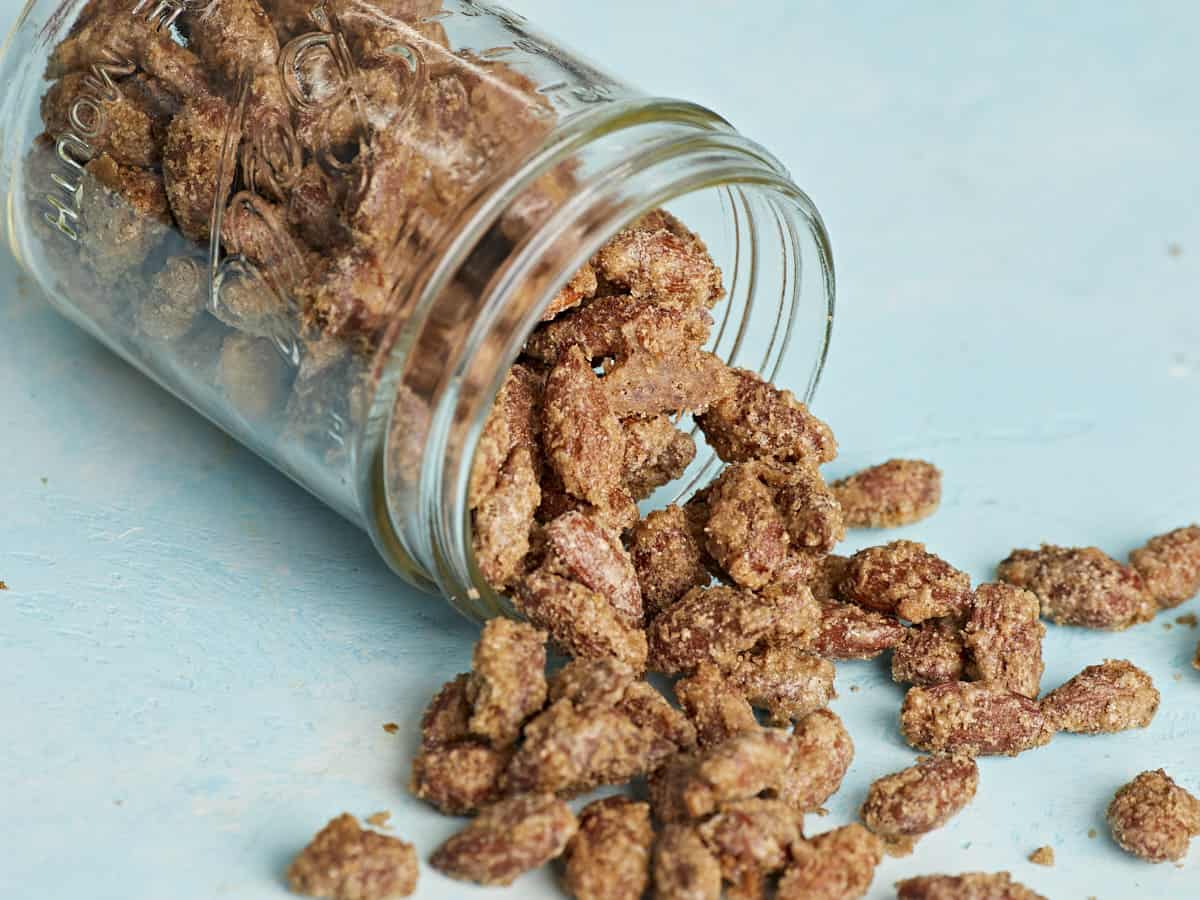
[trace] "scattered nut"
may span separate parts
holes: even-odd
[[[930,687],[912,687],[906,695],[900,713],[901,733],[915,749],[938,753],[954,753],[970,756],[1003,754],[1012,756],[1048,743],[1053,733],[1037,704],[1028,698],[999,686],[983,683],[950,682]]]
[[[993,682],[1032,699],[1037,698],[1044,669],[1042,658],[1042,643],[1046,627],[1039,621],[1040,607],[1037,597],[1028,591],[1008,584],[985,584],[976,588],[972,606],[963,629],[963,638],[968,657],[967,673],[971,680]]]
[[[958,875],[928,875],[904,880],[897,883],[897,900],[1046,900],[1046,898],[1013,881],[1008,872],[994,873],[971,872]]]
[[[1145,728],[1150,724],[1159,706],[1160,695],[1148,674],[1126,660],[1107,660],[1103,664],[1090,666],[1042,699],[1040,706],[1049,726],[1060,731],[1092,734],[1117,732],[1134,728]]]
[[[1175,608],[1200,592],[1200,525],[1190,525],[1150,539],[1144,546],[1130,553],[1130,564],[1141,576],[1147,590],[1161,608]]]
[[[1152,863],[1180,860],[1186,855],[1191,838],[1200,835],[1200,800],[1174,782],[1162,769],[1144,772],[1118,790],[1107,811],[1107,818],[1114,840],[1126,851]]]
[[[623,797],[611,797],[589,803],[579,815],[579,829],[568,843],[564,855],[565,860],[564,885],[571,896],[580,900],[637,900],[643,896],[649,883],[651,850],[654,842],[649,806]]]
[[[934,555],[927,552],[923,544],[909,541],[897,541],[884,546],[868,548],[852,556],[840,589],[845,599],[876,612],[896,615],[911,622],[920,623],[926,619],[963,614],[970,600],[970,578]]]
[[[893,528],[917,522],[933,514],[940,504],[942,487],[942,473],[934,465],[922,461],[895,459],[864,470],[830,485],[841,507],[846,525],[859,528]]]
[[[296,893],[333,900],[387,900],[410,896],[415,892],[418,876],[417,856],[413,846],[397,838],[362,829],[352,815],[344,813],[329,822],[291,863],[287,873],[289,886]]]
[[[877,780],[872,784],[861,810],[862,819],[868,829],[886,839],[895,838],[918,837],[943,826],[974,798],[980,776],[974,759],[949,756],[922,759],[914,766]]]

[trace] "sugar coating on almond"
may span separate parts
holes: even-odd
[[[579,814],[579,830],[566,846],[563,882],[571,896],[583,900],[619,900],[641,897],[649,884],[651,852],[655,838],[648,804],[636,802],[624,797],[610,797],[587,804]]]
[[[1027,589],[1039,597],[1042,616],[1058,624],[1106,630],[1121,630],[1153,618],[1155,605],[1137,571],[1122,565],[1096,548],[1066,548],[1043,544],[1039,550],[1018,549],[998,565],[1000,580]]]
[[[865,896],[874,878],[876,868],[885,854],[882,840],[859,824],[852,824],[796,843],[792,849],[793,860],[779,882],[777,900],[812,900],[816,898],[856,898]]]
[[[1048,743],[1053,733],[1036,702],[999,686],[972,682],[950,682],[930,687],[912,687],[906,695],[900,713],[901,733],[914,748],[928,752],[959,754],[966,756],[991,755],[1014,755]]]
[[[1140,574],[1147,589],[1160,608],[1173,608],[1185,602],[1200,592],[1200,526],[1194,524],[1151,538],[1144,546],[1130,553],[1130,564]]]
[[[1000,684],[1015,692],[1034,699],[1038,697],[1044,666],[1041,649],[1046,627],[1039,621],[1040,605],[1036,596],[1029,591],[1007,584],[985,584],[976,588],[970,612],[963,629],[964,644],[968,657],[967,674],[973,680]]]
[[[894,459],[854,474],[830,485],[840,504],[846,526],[862,528],[893,528],[915,523],[933,514],[940,504],[942,489],[942,474],[938,468],[925,461]]]
[[[971,872],[958,875],[926,875],[903,880],[897,883],[897,900],[1046,900],[1048,899],[1013,880],[1008,872],[993,873]]]
[[[891,668],[892,679],[896,682],[927,686],[963,680],[966,673],[966,654],[965,641],[960,620],[954,616],[928,620],[908,629],[894,649]]]
[[[451,878],[487,885],[508,885],[525,872],[537,868],[562,854],[578,827],[575,816],[564,802],[548,794],[526,794],[501,801],[485,809],[463,829],[445,841],[430,857],[430,865]]]
[[[931,618],[963,614],[970,600],[970,578],[935,555],[928,552],[923,544],[910,541],[896,541],[886,545],[862,550],[853,556],[840,588],[845,599],[871,610],[896,615],[915,624]]]
[[[297,893],[334,900],[388,900],[411,896],[417,887],[418,864],[415,847],[397,838],[362,829],[352,815],[344,813],[328,823],[292,862],[287,873],[289,886]]]
[[[861,810],[862,821],[871,831],[886,837],[905,837],[922,835],[943,826],[972,800],[978,787],[979,771],[973,759],[949,756],[923,759],[913,766],[875,781],[871,786]]]
[[[673,505],[649,514],[629,533],[630,554],[641,589],[646,614],[650,618],[673,604],[694,587],[702,587],[710,583],[711,577],[706,564],[707,555],[689,524],[686,510]]]
[[[1186,854],[1191,839],[1200,834],[1200,800],[1172,780],[1162,769],[1140,773],[1135,779],[1118,790],[1107,810],[1107,818],[1114,840],[1126,851],[1152,863],[1181,860]]]
[[[1050,726],[1061,731],[1092,734],[1116,732],[1148,726],[1157,711],[1161,697],[1149,675],[1126,660],[1107,660],[1102,664],[1090,666],[1043,698],[1040,704]]]

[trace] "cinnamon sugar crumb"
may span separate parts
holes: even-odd
[[[1042,866],[1051,867],[1055,865],[1055,853],[1051,846],[1047,845],[1039,848],[1032,852],[1028,858],[1030,862]]]
[[[383,730],[390,734],[397,734],[399,731],[399,724],[392,722],[390,722],[383,725]]]
[[[390,824],[391,812],[386,810],[374,813],[366,818],[366,822],[374,827],[383,828],[390,828]]]

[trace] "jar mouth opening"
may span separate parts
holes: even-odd
[[[463,354],[464,368],[434,413],[421,470],[428,501],[427,520],[430,556],[402,573],[447,596],[462,613],[479,620],[512,612],[508,599],[491,587],[475,562],[467,489],[471,467],[487,417],[506,374],[557,293],[615,234],[655,208],[666,208],[703,239],[724,276],[727,297],[712,311],[715,321],[708,348],[725,362],[779,381],[807,402],[815,395],[827,356],[835,300],[831,255],[823,224],[811,202],[790,180],[782,166],[758,146],[734,134],[723,121],[697,107],[679,103],[674,115],[694,120],[684,132],[644,143],[614,171],[590,182],[584,191],[547,220],[521,249],[504,282],[492,287],[493,303],[474,321],[466,345],[503,335],[489,353],[469,349]],[[677,426],[697,437],[697,455],[683,475],[638,504],[643,512],[686,498],[713,477],[721,465],[688,415]],[[373,467],[375,513],[395,533],[401,529],[391,502],[385,452]],[[536,283],[536,295],[512,318],[512,296],[525,282]],[[392,434],[393,406],[382,444]],[[552,259],[550,275],[535,276]],[[588,222],[583,232],[570,233],[579,222]],[[447,441],[451,422],[459,437]]]

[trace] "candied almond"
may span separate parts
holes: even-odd
[[[430,865],[449,877],[485,885],[508,885],[525,872],[539,867],[560,855],[577,829],[576,818],[567,805],[550,794],[527,794],[503,800],[486,808],[464,828],[444,842],[430,857]]]
[[[785,725],[829,704],[836,696],[834,685],[836,670],[832,662],[796,647],[789,641],[779,643],[767,643],[739,655],[726,674],[728,684],[744,695],[752,706],[768,711],[771,725]]]
[[[846,526],[860,528],[895,528],[917,522],[933,514],[939,506],[942,489],[942,473],[933,465],[923,461],[894,459],[854,474],[831,485],[831,489],[841,506]]]
[[[738,654],[751,648],[761,640],[773,637],[784,640],[807,631],[812,616],[805,609],[807,589],[766,597],[724,586],[694,588],[676,603],[658,615],[650,625],[647,634],[652,665],[656,670],[668,674],[686,672],[705,662],[728,666],[734,663]]]
[[[548,376],[544,393],[542,432],[546,455],[568,493],[597,506],[605,506],[610,500],[610,492],[617,487],[623,490],[623,460],[625,435],[620,421],[611,409],[604,388],[592,369],[590,362],[579,347],[572,347],[562,354]]]
[[[861,810],[862,820],[869,830],[886,838],[899,838],[920,836],[943,826],[974,798],[980,774],[974,759],[946,756],[922,759],[915,765],[896,773],[882,777],[872,784]]]
[[[565,867],[563,882],[570,895],[578,900],[641,900],[649,882],[651,852],[654,839],[648,804],[617,796],[598,800],[586,805],[579,815],[579,829],[567,845],[564,855]]]
[[[635,500],[645,499],[659,488],[681,477],[696,456],[696,445],[692,436],[676,428],[671,418],[664,415],[650,418],[627,419],[622,422],[626,435],[626,443],[624,461],[624,475],[627,489]]]
[[[448,815],[468,815],[499,799],[501,778],[511,759],[511,750],[499,750],[475,740],[464,740],[450,744],[424,748],[414,757],[409,785],[412,794]]]
[[[811,650],[818,655],[832,660],[873,659],[886,650],[897,646],[905,637],[907,629],[894,617],[864,609],[856,605],[834,601],[820,603],[821,622]]]
[[[992,873],[973,872],[957,875],[928,875],[907,879],[897,883],[897,900],[1047,900],[1042,896],[1012,880],[1008,872]]]
[[[413,895],[418,881],[418,862],[414,846],[397,838],[361,828],[353,816],[345,812],[329,822],[291,863],[287,875],[290,888],[297,893],[334,900],[392,900]]]
[[[523,563],[531,548],[531,535],[535,522],[535,514],[541,502],[541,493],[533,456],[529,448],[521,446],[514,449],[501,470],[493,488],[479,503],[473,517],[473,548],[480,571],[495,589],[502,590],[514,582],[521,573]]]
[[[891,669],[894,682],[926,686],[962,680],[966,669],[965,644],[960,621],[953,617],[944,617],[929,620],[907,629],[905,634],[894,650]]]
[[[1193,524],[1152,538],[1143,546],[1130,554],[1130,564],[1140,574],[1147,589],[1160,608],[1175,608],[1200,592],[1200,525]]]
[[[574,274],[571,279],[559,292],[553,299],[543,314],[543,321],[550,321],[565,311],[576,307],[581,303],[595,296],[598,288],[598,281],[596,271],[593,265],[589,262]]]
[[[1159,706],[1160,695],[1149,675],[1126,660],[1107,660],[1102,664],[1088,667],[1042,699],[1040,706],[1049,724],[1057,730],[1078,733],[1110,733],[1149,726]]]
[[[761,464],[757,467],[763,481],[775,490],[775,504],[781,515],[794,546],[826,552],[830,551],[846,537],[841,507],[817,468],[808,466],[785,467]]]
[[[595,259],[596,267],[607,282],[626,288],[633,296],[649,298],[657,303],[670,305],[712,307],[723,295],[722,276],[701,240],[675,219],[670,227],[658,227],[664,220],[652,214],[620,232],[600,250]]]
[[[468,696],[468,684],[471,677],[470,673],[462,673],[442,687],[434,697],[424,713],[421,722],[422,747],[428,749],[447,745],[468,738],[470,731],[471,706]]]
[[[875,870],[882,860],[884,849],[881,839],[858,824],[851,824],[796,843],[792,848],[793,861],[786,870],[778,886],[777,900],[855,900],[866,895],[874,878]]]
[[[1045,627],[1040,621],[1040,605],[1036,596],[1029,591],[1007,584],[985,584],[976,588],[971,609],[963,629],[963,639],[968,656],[967,675],[973,681],[986,681],[1002,685],[1015,692],[1034,699],[1038,696],[1043,672],[1042,647]]]
[[[647,638],[641,628],[632,626],[620,616],[606,597],[583,585],[558,575],[537,571],[517,582],[513,598],[515,608],[535,625],[546,630],[555,644],[572,657],[590,659],[613,657],[620,659],[639,672],[645,668],[647,655]]]
[[[654,894],[655,900],[720,900],[722,879],[719,862],[706,846],[693,826],[681,824],[668,824],[659,835],[653,852]]]
[[[782,801],[773,799],[753,798],[726,803],[718,812],[697,827],[700,837],[719,861],[724,879],[736,884],[752,873],[768,874],[781,870],[787,862],[790,846],[802,838],[802,816]]]
[[[1039,550],[1017,549],[998,565],[1000,580],[1029,590],[1040,598],[1042,616],[1058,624],[1106,630],[1121,630],[1153,618],[1155,605],[1137,571],[1122,565],[1096,548],[1066,548],[1043,544]]]
[[[651,619],[663,610],[672,605],[691,589],[708,585],[712,580],[706,564],[707,553],[697,541],[684,509],[674,505],[650,513],[634,527],[630,535],[630,553],[640,586],[647,617]]]
[[[735,734],[757,728],[758,724],[752,708],[744,696],[730,685],[715,665],[703,663],[690,675],[674,683],[674,691],[680,705],[695,727],[699,747],[705,748],[721,743]]]
[[[931,618],[962,614],[970,600],[970,581],[967,575],[926,550],[924,544],[908,541],[896,541],[883,546],[867,548],[853,555],[840,588],[844,599],[877,612],[894,614],[915,624]]]
[[[949,682],[931,687],[913,687],[906,694],[900,713],[901,733],[915,749],[938,753],[955,753],[967,756],[990,755],[1014,755],[1048,743],[1053,733],[1036,702],[999,686],[975,682]]]
[[[541,377],[525,366],[516,364],[509,370],[494,402],[479,439],[472,466],[468,490],[469,507],[473,509],[493,490],[500,476],[501,470],[515,448],[522,445],[533,446],[540,430],[540,408],[543,385]]]
[[[797,724],[792,736],[792,759],[780,780],[771,790],[772,794],[800,812],[815,812],[820,810],[825,802],[837,792],[854,756],[854,743],[840,718],[830,710],[822,709],[811,714]]]
[[[780,390],[749,370],[733,369],[734,385],[732,392],[716,402],[697,421],[710,444],[722,460],[730,463],[769,460],[785,463],[815,466],[832,461],[837,455],[837,445],[831,430],[788,391]]]
[[[570,700],[577,709],[586,710],[616,706],[625,695],[630,685],[636,681],[639,674],[623,661],[612,657],[594,659],[574,659],[550,676],[548,683],[548,699],[551,704],[563,699]]]
[[[775,787],[792,760],[794,750],[791,737],[785,730],[757,729],[734,735],[722,743],[708,748],[696,755],[682,755],[671,760],[654,774],[650,781],[650,799],[656,816],[662,822],[675,822],[707,816],[728,802],[755,797],[763,791]]]
[[[546,633],[524,623],[498,618],[486,622],[481,636],[474,649],[472,674],[467,684],[467,697],[473,709],[469,722],[470,731],[499,749],[516,741],[524,721],[542,709],[546,699],[547,687],[544,672],[546,661]]]
[[[761,588],[773,581],[790,558],[790,539],[786,525],[775,504],[775,492],[761,480],[761,467],[754,463],[728,466],[711,486],[705,500],[708,514],[705,530],[707,550],[732,580],[742,587],[753,589]]]
[[[188,98],[170,124],[163,150],[163,171],[165,187],[176,222],[185,237],[206,244],[210,237],[212,211],[217,204],[224,205],[234,178],[233,168],[221,165],[227,126],[233,115],[226,102],[215,96],[203,94]],[[218,172],[223,178],[218,185]]]
[[[1200,800],[1174,782],[1162,769],[1140,773],[1135,779],[1118,790],[1107,810],[1107,818],[1115,842],[1128,852],[1152,863],[1180,860],[1186,855],[1191,838],[1200,835]]]
[[[641,590],[634,565],[617,534],[578,511],[572,511],[556,518],[545,527],[544,534],[548,557],[553,558],[555,571],[607,598],[615,612],[630,626],[640,627],[643,622],[643,606]]]

